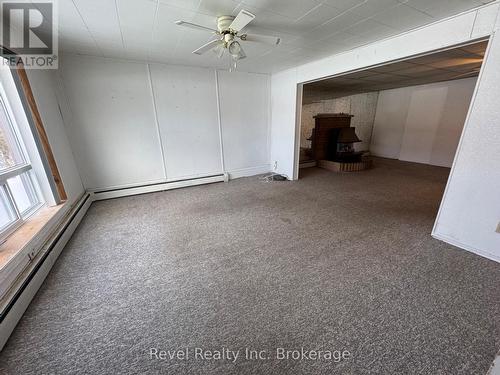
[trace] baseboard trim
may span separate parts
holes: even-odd
[[[272,170],[270,164],[264,164],[266,165],[262,165],[253,167],[239,169],[228,171],[229,177],[229,179],[237,179],[237,178],[253,176],[261,174],[268,173]]]
[[[86,193],[77,203],[62,221],[53,235],[47,240],[43,246],[44,250],[40,251],[31,269],[29,269],[19,287],[13,294],[3,311],[0,314],[0,350],[1,350],[19,321],[48,274],[57,259],[78,225],[86,213],[92,202],[91,195]]]
[[[93,192],[93,201],[117,198],[127,196],[137,195],[174,189],[205,184],[220,182],[224,182],[226,178],[224,174],[212,176],[168,182],[125,188],[121,188],[112,190],[98,191]]]
[[[317,162],[314,160],[315,161],[310,161],[299,163],[299,169],[315,167],[317,166]]]
[[[435,233],[431,233],[432,237],[436,239],[447,243],[461,249],[475,254],[486,258],[496,262],[500,263],[500,257],[477,249],[471,246],[464,244],[460,242],[455,239],[445,235]]]
[[[226,182],[229,180],[244,177],[252,176],[260,174],[269,173],[271,169],[269,164],[229,171],[225,173],[217,175],[189,178],[178,180],[158,182],[135,186],[128,186],[104,189],[93,189],[88,191],[93,194],[93,201],[97,201],[122,197],[149,193],[175,189],[219,182]]]

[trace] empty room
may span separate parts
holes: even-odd
[[[483,0],[0,0],[0,374],[500,374],[500,35],[500,2]]]

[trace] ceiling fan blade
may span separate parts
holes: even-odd
[[[273,45],[277,45],[279,44],[281,40],[279,37],[263,35],[254,34],[248,35],[249,34],[244,34],[240,36],[239,36],[243,41],[247,41],[258,42]]]
[[[213,40],[205,44],[194,51],[192,53],[196,54],[201,55],[210,50],[224,43],[223,42],[222,40],[216,39],[217,40]]]
[[[232,22],[228,28],[232,30],[238,32],[241,30],[251,22],[255,17],[253,14],[245,10],[241,10],[236,17]]]
[[[177,25],[186,27],[199,30],[210,31],[210,32],[219,33],[218,30],[214,29],[204,26],[196,24],[189,22],[179,20],[174,22]]]

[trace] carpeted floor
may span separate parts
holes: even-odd
[[[339,175],[315,168],[303,170],[301,181],[265,183],[256,176],[222,183],[94,203],[0,355],[1,374],[129,374],[150,373],[183,374],[485,374],[500,346],[500,265],[431,238],[430,233],[449,170],[443,168],[380,160],[372,171]],[[323,350],[321,359],[276,359],[276,349],[299,350]],[[195,350],[240,350],[238,359],[195,359]],[[159,353],[188,347],[189,359],[168,359],[170,353]],[[245,348],[261,351],[263,359],[245,359]],[[348,351],[340,362],[335,351]],[[326,351],[332,352],[333,359],[323,358]]]

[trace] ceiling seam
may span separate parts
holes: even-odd
[[[151,36],[150,40],[151,42],[148,51],[147,62],[151,61],[151,54],[153,49],[154,37],[157,20],[159,11],[159,7],[160,5],[159,0],[156,0],[156,4],[155,11],[153,18],[153,20],[151,30]]]
[[[82,14],[75,1],[76,0],[71,0],[84,25],[95,44],[102,57],[104,57],[104,54],[97,41],[87,24]]]
[[[115,5],[115,9],[117,16],[118,24],[120,32],[121,39],[123,48],[125,51],[125,44],[124,39],[123,32],[121,24],[121,20],[119,12],[118,3],[117,5],[117,0],[114,0]]]

